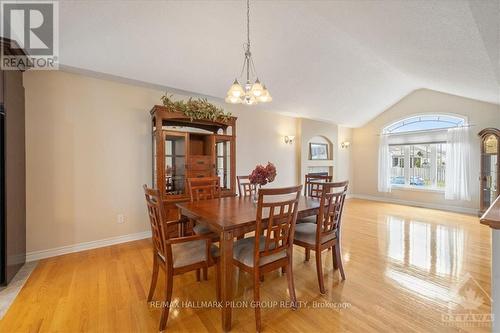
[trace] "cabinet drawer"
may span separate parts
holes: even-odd
[[[212,170],[200,170],[198,171],[188,171],[187,173],[187,177],[190,178],[197,178],[208,177],[212,177],[213,175],[213,174]]]
[[[188,170],[193,171],[200,171],[209,170],[213,168],[213,165],[210,156],[193,156],[189,158],[189,161]]]

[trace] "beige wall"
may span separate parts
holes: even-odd
[[[300,178],[303,182],[308,166],[333,166],[333,173],[335,176],[336,170],[334,161],[337,157],[337,139],[338,125],[306,119],[300,119],[300,150],[299,154],[300,158]],[[318,143],[331,143],[330,161],[313,161],[309,160],[309,143],[312,141],[318,141]],[[322,137],[322,140],[314,140],[313,137]]]
[[[500,106],[429,90],[422,89],[414,92],[406,97],[364,126],[353,130],[352,150],[353,174],[355,181],[353,192],[357,195],[366,195],[436,205],[464,208],[474,210],[479,207],[479,174],[480,162],[479,139],[476,134],[482,129],[488,127],[500,128]],[[424,192],[394,189],[391,193],[379,193],[377,187],[378,135],[385,126],[404,117],[423,113],[452,113],[468,117],[469,123],[473,124],[471,144],[472,149],[471,176],[472,200],[468,202],[444,200],[444,193]]]
[[[163,91],[65,72],[31,71],[24,74],[24,84],[26,89],[27,201],[27,252],[33,252],[142,232],[149,230],[140,186],[151,181],[151,144],[148,112],[153,105],[158,103]],[[472,124],[474,133],[485,127],[500,127],[500,111],[499,106],[426,90],[418,90],[405,98],[362,128],[352,129],[318,121],[292,118],[250,107],[223,104],[224,108],[237,116],[237,174],[248,174],[257,163],[275,162],[278,170],[278,176],[272,187],[302,183],[308,160],[308,141],[315,136],[322,136],[332,142],[334,174],[336,180],[350,180],[350,190],[355,194],[458,207],[477,208],[478,204],[479,140],[473,137],[473,200],[469,202],[446,202],[442,194],[397,190],[385,195],[377,192],[377,168],[378,134],[386,124],[409,115],[428,112],[455,113],[467,116]],[[284,135],[296,135],[296,143],[287,146],[283,141]],[[125,224],[116,224],[117,214],[125,214]],[[341,141],[351,141],[351,147],[347,149],[340,148]]]
[[[308,166],[329,166],[333,167],[333,174],[334,180],[338,181],[349,180],[350,182],[349,192],[351,192],[353,181],[350,163],[351,159],[350,149],[344,149],[340,148],[340,143],[344,141],[351,141],[352,129],[350,128],[339,126],[335,124],[306,119],[300,119],[298,132],[300,135],[299,157],[300,173],[300,181],[304,182],[304,177],[307,172]],[[309,160],[309,141],[327,142],[331,144],[331,161],[313,161]]]
[[[353,170],[351,161],[352,155],[352,146],[345,148],[341,148],[341,143],[347,141],[351,143],[352,141],[353,130],[350,128],[338,126],[337,141],[337,156],[334,162],[336,167],[335,178],[337,181],[349,180],[349,188],[348,193],[353,193],[354,183]]]
[[[151,183],[151,145],[149,121],[149,111],[154,104],[158,104],[162,91],[58,71],[31,71],[24,74],[26,94],[27,194],[27,251],[32,252],[141,232],[149,230],[141,185]],[[296,185],[298,175],[295,147],[283,144],[283,135],[296,135],[297,119],[242,106],[223,105],[237,117],[237,174],[248,174],[257,163],[275,162],[279,174],[273,186]],[[120,212],[125,215],[126,222],[122,224],[115,223]]]

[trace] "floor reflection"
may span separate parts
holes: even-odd
[[[453,295],[451,295],[449,288],[440,285],[428,280],[421,278],[417,276],[391,269],[386,269],[386,276],[392,279],[397,282],[400,286],[404,288],[412,291],[418,294],[423,297],[434,300],[438,299],[439,300],[449,304],[453,299]]]
[[[447,304],[451,302],[453,297],[449,283],[453,284],[467,272],[463,272],[464,260],[465,234],[463,229],[456,226],[443,225],[393,216],[388,216],[385,223],[386,241],[386,253],[389,259],[385,272],[386,276],[395,282],[400,287],[418,295],[423,298],[430,299]],[[380,228],[384,228],[384,224],[380,224]]]
[[[390,265],[415,268],[423,273],[431,273],[439,276],[456,278],[463,274],[462,270],[464,257],[464,249],[465,243],[464,234],[464,230],[453,226],[448,226],[420,221],[404,219],[396,216],[389,216],[386,218],[385,229],[387,235],[386,240],[386,251],[387,255],[392,261]],[[384,228],[383,223],[380,228]]]

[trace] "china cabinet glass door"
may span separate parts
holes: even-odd
[[[232,140],[231,136],[217,135],[216,138],[216,173],[220,180],[220,186],[222,190],[230,190],[232,185],[231,182],[231,175],[232,169],[231,162]]]
[[[167,195],[182,195],[185,193],[186,173],[187,139],[186,133],[165,131],[164,133],[165,147],[165,189]]]

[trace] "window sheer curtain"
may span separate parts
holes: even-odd
[[[380,138],[378,156],[378,192],[391,192],[391,170],[392,164],[391,157],[389,149],[389,140],[388,135],[381,134]]]
[[[470,135],[469,127],[463,126],[465,127],[451,128],[447,130],[446,160],[445,195],[445,199],[450,200],[471,200],[470,193],[470,160],[471,156],[470,151],[470,143],[469,139]]]

